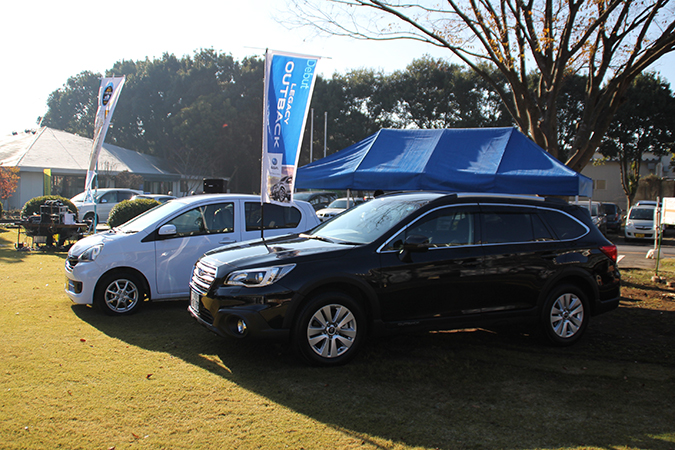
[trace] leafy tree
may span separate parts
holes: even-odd
[[[662,156],[675,151],[675,99],[668,83],[652,73],[636,77],[626,94],[626,102],[619,110],[609,128],[607,135],[600,148],[602,155],[619,159],[621,171],[621,182],[628,201],[628,206],[632,205],[640,179],[640,170],[644,154],[650,153],[656,156]]]
[[[401,128],[413,125],[419,128],[458,128],[500,126],[511,126],[512,123],[496,91],[472,71],[458,65],[450,64],[446,60],[425,57],[413,61],[404,71],[397,71],[388,79],[389,89],[398,99],[396,113],[400,121]]]
[[[555,157],[559,157],[557,100],[569,75],[579,74],[586,77],[582,114],[574,131],[567,165],[578,172],[586,165],[600,144],[613,116],[621,105],[626,91],[635,77],[667,53],[675,49],[675,21],[668,0],[643,1],[639,0],[565,0],[558,2],[543,0],[524,1],[454,0],[439,3],[420,0],[413,2],[378,0],[292,0],[291,17],[285,20],[288,24],[309,26],[323,33],[373,40],[412,39],[447,49],[477,73],[496,90],[519,128]],[[482,63],[488,63],[498,70],[501,79],[497,79]],[[536,76],[536,83],[531,83],[531,76]]]
[[[370,69],[359,69],[342,74],[334,73],[331,79],[317,78],[311,105],[314,109],[316,118],[314,138],[315,160],[322,156],[324,143],[324,113],[327,113],[328,123],[328,136],[326,140],[327,154],[340,150],[377,131],[381,128],[396,126],[390,115],[396,101],[387,89],[387,78],[383,72]],[[309,148],[310,136],[309,129],[310,119],[305,132],[301,154],[300,166],[309,161]]]
[[[43,119],[42,125],[66,131],[86,137],[93,137],[95,117],[97,110],[97,99],[101,75],[86,71],[68,79],[64,86],[50,94],[47,102],[48,110]]]
[[[19,173],[20,169],[17,167],[4,166],[0,162],[0,198],[4,201],[13,195],[18,185],[19,179]]]

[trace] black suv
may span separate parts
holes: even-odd
[[[509,325],[522,322],[540,325],[551,342],[560,346],[576,343],[588,325],[591,316],[614,309],[619,305],[620,277],[617,265],[617,250],[592,223],[587,211],[559,200],[536,197],[418,192],[382,196],[360,205],[303,234],[225,247],[208,252],[195,265],[191,282],[190,312],[200,323],[223,337],[289,339],[297,351],[311,363],[337,365],[352,359],[368,335],[413,330],[438,330]]]

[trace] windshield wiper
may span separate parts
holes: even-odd
[[[320,240],[326,242],[339,244],[344,245],[361,245],[364,243],[349,241],[337,238],[329,238],[324,236],[316,235],[312,235],[301,233],[300,237],[309,239],[313,239]]]
[[[300,236],[302,238],[312,239],[324,241],[324,242],[335,243],[335,241],[327,237],[322,236],[318,235],[312,235],[301,233]]]

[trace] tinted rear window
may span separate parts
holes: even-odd
[[[541,212],[545,220],[549,226],[554,232],[560,240],[567,240],[579,238],[584,235],[587,231],[586,227],[571,217],[558,211],[550,210],[542,210]]]
[[[296,208],[291,206],[287,207],[274,204],[266,204],[264,206],[264,213],[265,229],[296,228],[299,224],[302,217],[301,212]],[[261,204],[256,202],[245,202],[246,231],[259,230],[261,222]]]
[[[520,211],[508,212],[497,212],[483,212],[483,242],[487,244],[502,243],[511,243],[553,240],[553,237],[549,231],[535,212],[524,212]]]

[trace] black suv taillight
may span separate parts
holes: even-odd
[[[604,246],[600,247],[600,250],[609,258],[613,261],[616,262],[618,257],[618,251],[616,245],[606,245],[608,246]]]

